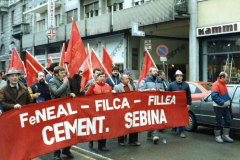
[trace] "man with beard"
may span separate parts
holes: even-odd
[[[139,88],[140,91],[144,91],[155,90],[153,91],[159,90],[164,91],[164,88],[162,82],[158,77],[158,69],[156,67],[152,67],[149,69],[150,73],[146,78],[144,78],[141,82]],[[159,139],[159,137],[157,135],[157,130],[153,130],[155,131],[148,131],[147,136],[147,140],[153,140],[153,141],[156,145]]]
[[[69,78],[70,88],[70,90],[77,96],[82,94],[80,94],[81,86],[81,80],[82,76],[81,78],[80,73],[81,70],[80,70],[76,72],[72,78]]]
[[[114,67],[112,69],[111,80],[110,77],[106,78],[105,82],[110,85],[113,90],[114,86],[120,84],[119,73],[119,69],[120,68]],[[113,79],[113,83],[112,81]]]
[[[188,83],[187,83],[183,81],[182,82],[183,76],[184,74],[179,70],[177,70],[174,76],[176,80],[170,83],[167,88],[167,91],[174,91],[185,90],[186,92],[187,102],[187,106],[186,106],[189,110],[189,106],[191,105],[191,94],[190,89]],[[171,129],[172,133],[178,135],[176,134],[180,134],[181,139],[186,137],[184,133],[183,127],[176,127]]]
[[[103,72],[99,72],[101,73],[98,73],[97,77],[97,81],[93,80],[92,81],[92,82],[88,88],[85,94],[86,95],[88,95],[99,94],[112,92],[112,91],[111,87],[107,84],[105,82],[105,73]],[[102,151],[108,151],[108,149],[106,147],[106,139],[102,139],[104,140],[98,140],[98,149]],[[90,143],[88,144],[90,148],[93,148],[93,141],[90,141],[92,142],[88,142]],[[114,92],[115,94],[115,91]]]
[[[36,103],[44,101],[49,100],[51,99],[50,94],[49,88],[48,84],[45,83],[45,75],[43,71],[39,71],[39,73],[38,71],[36,75],[37,79],[37,82],[33,84],[29,87],[28,86],[28,90],[34,103]]]

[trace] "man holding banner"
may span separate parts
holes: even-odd
[[[127,74],[124,74],[119,76],[121,83],[115,86],[114,89],[117,92],[115,93],[127,92],[134,91],[133,87],[129,82],[129,78]],[[138,142],[138,133],[132,133],[130,134],[129,135],[129,145],[138,146],[142,145]],[[118,141],[119,145],[123,146],[127,146],[126,145],[124,141],[124,136],[120,136],[122,137],[118,137]]]
[[[65,68],[61,67],[62,66],[58,66],[54,68],[54,76],[49,82],[49,86],[50,94],[52,99],[61,98],[65,97],[70,96],[74,98],[75,96],[75,94],[73,93],[69,93],[70,89],[68,81],[68,79],[65,75]],[[69,158],[74,158],[70,151],[70,145],[69,147],[65,147],[62,152],[62,154],[64,154]],[[54,157],[56,160],[60,160],[61,159],[60,156],[61,152],[62,151],[58,150],[54,152]]]
[[[93,80],[97,81],[97,76],[99,72],[100,74],[101,70],[98,68],[94,68],[93,71],[93,79],[88,81],[85,86],[82,92],[83,95],[85,95],[85,93],[88,89],[88,88],[92,82]]]
[[[7,74],[8,79],[7,84],[6,86],[1,89],[0,90],[0,101],[2,101],[3,107],[3,112],[13,109],[17,108],[20,109],[22,105],[24,105],[32,103],[32,100],[28,91],[27,87],[24,86],[24,84],[18,81],[19,75],[18,71],[14,68],[10,68]]]
[[[149,69],[150,75],[149,73],[148,77],[144,78],[141,82],[139,88],[140,91],[144,91],[155,90],[153,91],[159,90],[164,91],[164,89],[163,85],[161,81],[158,77],[158,69],[156,67],[152,67]],[[157,135],[157,130],[153,130],[155,131],[148,131],[147,136],[147,140],[153,140],[153,141],[156,145],[159,139],[159,137]]]
[[[191,94],[190,89],[188,83],[187,83],[183,81],[182,82],[183,76],[184,74],[179,70],[177,70],[174,76],[176,80],[176,81],[170,83],[167,88],[167,91],[175,91],[184,90],[186,91],[187,103],[187,107],[189,110],[189,106],[191,105],[192,98],[191,100]],[[174,127],[176,128],[172,128],[171,130],[173,134],[177,134],[179,133],[181,138],[185,138],[186,137],[184,133],[183,127]]]
[[[92,81],[92,82],[88,88],[88,89],[85,94],[86,95],[99,94],[112,92],[112,91],[111,87],[107,84],[105,82],[105,73],[103,72],[99,72],[101,73],[98,73],[97,77],[97,81],[93,80]],[[104,140],[98,140],[98,149],[102,151],[108,151],[108,149],[106,147],[106,139],[102,139]],[[90,141],[89,143],[89,147],[92,148],[93,146],[93,141]]]
[[[119,76],[119,68],[117,67],[113,67],[112,69],[112,73],[111,77],[106,78],[105,82],[110,85],[113,90],[114,86],[119,84],[120,83]],[[113,82],[114,80],[114,84]]]

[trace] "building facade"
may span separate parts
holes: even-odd
[[[89,42],[90,48],[95,50],[100,59],[102,58],[102,45],[104,45],[114,62],[120,69],[129,68],[133,74],[133,78],[136,79],[139,77],[145,54],[145,48],[147,47],[154,61],[159,69],[163,69],[163,63],[156,53],[158,46],[163,45],[168,48],[167,60],[164,65],[169,80],[173,79],[173,75],[177,69],[181,69],[186,75],[185,79],[189,80],[191,72],[196,73],[191,69],[190,62],[196,65],[191,58],[189,51],[190,46],[189,39],[189,34],[191,30],[190,25],[190,5],[192,0],[100,0],[55,0],[55,30],[57,35],[55,39],[49,40],[46,35],[48,28],[47,0],[19,0],[13,5],[6,5],[7,12],[0,15],[5,15],[3,22],[5,26],[5,19],[11,20],[12,14],[19,16],[21,20],[15,22],[16,25],[25,26],[28,30],[15,35],[11,31],[14,25],[7,24],[11,27],[6,27],[9,36],[7,41],[1,41],[1,45],[4,45],[6,51],[0,54],[5,56],[10,53],[8,47],[13,41],[24,60],[25,52],[23,51],[28,50],[44,66],[47,62],[50,55],[54,61],[58,63],[63,43],[66,43],[66,48],[70,37],[72,22],[72,16],[75,20],[85,46]],[[138,26],[137,30],[144,31],[144,36],[139,36],[133,35],[132,24],[133,21],[137,22]],[[10,60],[1,58],[7,67]],[[21,13],[15,10],[19,6],[21,9]],[[194,56],[198,50],[191,52]],[[193,35],[192,37],[197,41],[197,37]]]
[[[238,0],[210,0],[206,1],[198,1],[198,22],[196,30],[197,36],[199,40],[199,47],[200,51],[199,58],[200,66],[199,64],[200,76],[200,80],[214,82],[217,78],[220,72],[223,71],[227,72],[229,75],[229,83],[238,83],[239,78],[235,76],[238,68],[240,67],[239,60],[240,62],[240,17],[239,13],[240,1]]]

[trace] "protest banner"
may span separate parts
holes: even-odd
[[[13,109],[4,113],[0,118],[0,160],[10,160],[31,159],[56,150],[82,142],[113,138],[125,135],[131,133],[182,126],[189,125],[187,104],[185,91],[168,92],[154,91],[140,92],[136,90],[131,92],[113,94],[111,93],[87,96],[79,96],[74,98],[68,97],[22,106],[21,110]]]

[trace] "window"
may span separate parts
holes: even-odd
[[[5,53],[5,46],[3,44],[1,47],[1,55],[4,55]]]
[[[99,3],[97,2],[93,3],[83,6],[85,7],[85,12],[86,18],[90,18],[94,16],[98,16],[99,12],[98,11],[99,7]]]
[[[14,11],[12,11],[12,19],[11,20],[13,26],[14,24]]]
[[[232,100],[233,103],[239,103],[240,101],[240,87],[238,87],[235,92]]]
[[[77,21],[78,19],[78,10],[76,9],[72,10],[67,12],[67,24],[72,23],[72,17],[74,17],[74,20]]]
[[[59,15],[55,15],[55,27],[59,27],[60,15],[58,14]]]
[[[45,30],[45,18],[44,20],[38,21],[37,24],[37,32],[39,32]]]
[[[191,93],[191,94],[202,93],[202,92],[196,85],[190,84],[189,85]]]
[[[123,3],[119,3],[119,10],[122,10],[123,8]]]
[[[207,96],[207,101],[212,101],[212,98],[210,93],[208,97]]]
[[[212,84],[201,84],[206,90],[211,91],[211,88]]]
[[[6,70],[6,62],[5,61],[1,61],[1,70],[4,71]]]
[[[1,22],[1,32],[4,32],[4,15],[2,15]]]

